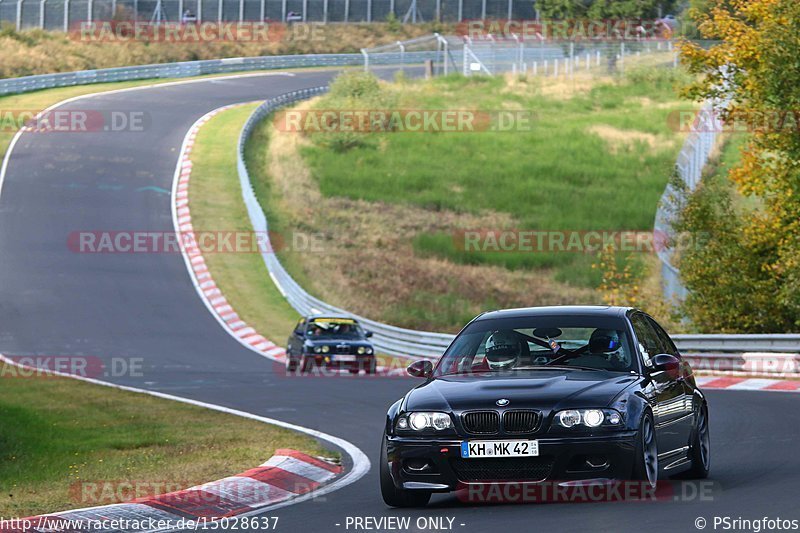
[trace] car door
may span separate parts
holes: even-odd
[[[636,313],[631,316],[631,321],[645,365],[645,371],[651,379],[651,385],[654,390],[654,402],[652,408],[656,430],[658,448],[660,456],[669,454],[684,445],[683,429],[680,425],[681,419],[684,413],[684,386],[676,377],[665,371],[656,371],[653,367],[652,358],[664,352],[668,348],[662,345],[657,333],[648,317],[642,313]]]
[[[287,356],[298,356],[302,354],[302,348],[304,340],[303,331],[304,333],[306,322],[304,318],[301,318],[296,325],[287,342]]]
[[[684,368],[683,361],[680,370],[676,376],[673,376],[680,385],[682,390],[681,414],[675,423],[680,435],[681,446],[688,446],[690,441],[693,424],[693,406],[692,389],[687,383],[685,378],[687,370]],[[680,353],[672,340],[666,332],[655,320],[648,316],[648,320],[655,331],[660,343],[665,351],[662,352],[676,357],[682,360]]]

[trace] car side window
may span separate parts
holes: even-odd
[[[662,350],[660,353],[668,354],[680,358],[680,354],[674,343],[669,336],[660,325],[653,320],[652,318],[648,317],[648,321],[655,332],[658,338]]]
[[[296,334],[300,334],[302,333],[304,329],[305,319],[301,318],[296,325],[294,332]]]
[[[639,350],[642,354],[643,360],[646,366],[651,366],[651,358],[661,353],[661,346],[655,330],[644,316],[640,314],[636,314],[631,317],[631,322],[639,344]]]

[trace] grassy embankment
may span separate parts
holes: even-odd
[[[112,496],[131,494],[121,483],[131,481],[147,492],[166,483],[184,488],[238,473],[262,463],[278,448],[295,448],[314,455],[332,456],[313,439],[298,433],[230,415],[171,401],[53,376],[33,377],[5,364],[0,364],[0,506],[0,517],[19,517],[115,502],[105,499],[98,501],[90,496],[102,493],[94,487],[107,487],[103,494]],[[82,499],[81,494],[90,494],[89,500]]]
[[[466,252],[458,244],[459,231],[474,229],[528,229],[553,231],[618,230],[651,230],[656,205],[672,169],[684,135],[670,127],[669,113],[695,106],[677,98],[675,89],[684,79],[682,72],[629,65],[625,74],[612,77],[590,74],[568,79],[511,77],[466,79],[455,77],[381,85],[378,93],[356,98],[333,94],[312,105],[318,108],[370,109],[370,99],[402,109],[531,110],[536,118],[527,131],[469,133],[375,133],[358,137],[325,134],[305,135],[281,132],[264,124],[251,144],[264,147],[262,173],[253,173],[272,226],[286,232],[301,230],[322,236],[327,254],[281,253],[281,258],[304,287],[324,300],[377,319],[409,327],[454,330],[481,310],[510,306],[567,303],[600,303],[597,287],[603,274],[592,266],[597,259],[592,253]],[[640,253],[632,262],[645,278],[654,265],[653,258]]]

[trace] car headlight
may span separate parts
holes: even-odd
[[[357,348],[357,354],[361,355],[365,354],[366,350],[366,348],[362,346],[361,346]]]
[[[581,425],[588,428],[609,427],[619,427],[622,423],[622,417],[619,412],[611,409],[583,409],[581,410],[573,409],[558,411],[554,417],[554,424],[564,428],[572,428]]]
[[[372,347],[367,347],[366,350],[366,354],[368,355],[372,355],[373,353],[374,352]]]
[[[396,422],[396,428],[399,430],[409,430],[422,431],[430,429],[441,431],[452,428],[453,426],[452,420],[449,414],[440,412],[412,412],[399,417]]]
[[[325,345],[321,347],[321,352],[323,353],[327,353],[330,351],[330,347],[326,345]]]
[[[313,348],[313,352],[316,353],[320,353],[322,352],[322,348],[318,346],[316,346]]]

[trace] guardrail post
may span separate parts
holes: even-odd
[[[239,0],[239,22],[243,22],[244,20],[244,11],[245,7],[244,0]]]
[[[287,0],[282,0],[281,6],[282,12],[282,22],[287,22]]]
[[[87,7],[87,18],[90,23],[93,21],[94,4],[94,0],[88,0]]]
[[[47,0],[41,0],[40,2],[39,23],[39,28],[43,30],[45,26],[45,1]]]
[[[22,4],[23,0],[19,0],[17,1],[16,12],[16,31],[20,31],[21,30],[22,22]]]
[[[202,14],[203,16],[202,7],[202,0],[197,0],[197,22],[200,23],[202,22]]]
[[[513,0],[508,0],[507,20],[511,21],[510,20],[512,19],[513,5]]]
[[[363,55],[364,59],[364,68],[365,72],[369,72],[369,56],[365,48],[361,48],[361,54]]]
[[[349,22],[350,2],[350,0],[345,0],[344,9],[344,22]]]
[[[463,21],[463,1],[465,0],[458,0],[458,12],[457,17],[459,22]]]
[[[266,12],[265,14],[266,3],[265,5],[266,0],[260,0],[260,16],[259,20],[263,22],[265,19]]]
[[[70,0],[64,0],[63,23],[63,31],[68,33],[69,27],[69,16]]]
[[[367,0],[367,22],[372,22],[372,16],[373,0]]]
[[[396,9],[396,0],[390,0],[390,5],[389,10],[390,14],[392,14],[396,16],[395,7]]]
[[[217,23],[221,23],[223,19],[223,0],[218,0],[217,19]]]
[[[482,19],[486,19],[487,7],[487,0],[482,0],[481,13],[481,17]]]
[[[328,20],[328,18],[329,0],[323,0],[323,23],[327,24]]]

